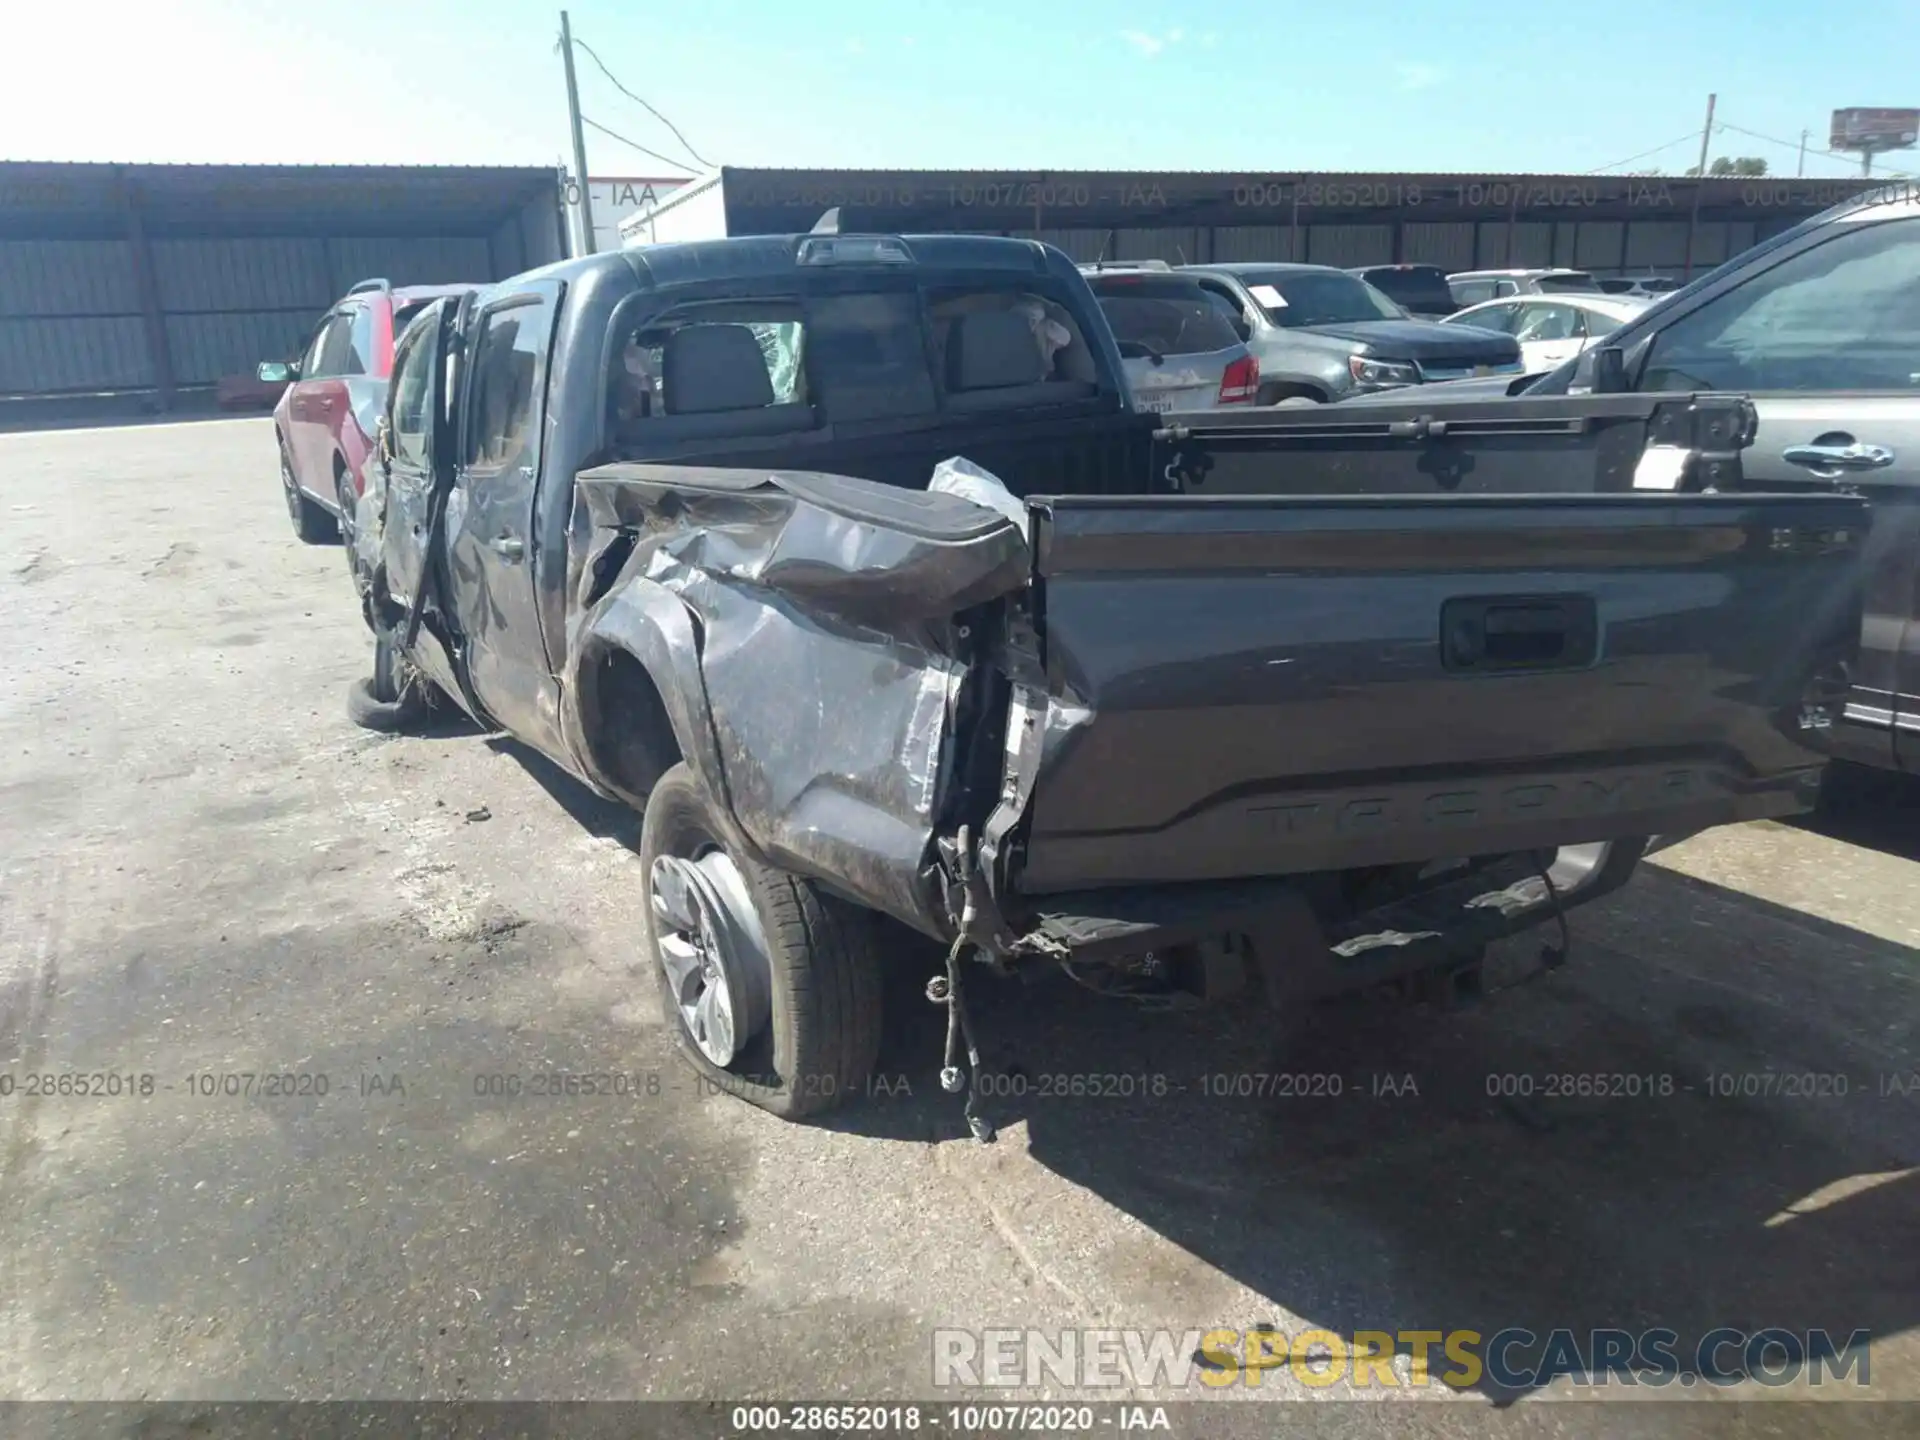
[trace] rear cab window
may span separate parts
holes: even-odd
[[[1070,308],[1043,277],[995,277],[991,283],[927,283],[940,277],[835,276],[808,288],[757,298],[690,300],[631,321],[618,318],[607,384],[609,424],[615,448],[866,424],[912,424],[947,415],[1046,407],[1088,399],[1099,393],[1100,366]]]

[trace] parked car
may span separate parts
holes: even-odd
[[[860,1094],[881,1042],[885,915],[943,945],[947,971],[927,997],[948,1008],[951,1089],[980,1065],[965,998],[972,976],[1055,965],[1104,994],[1282,1003],[1398,977],[1446,988],[1473,974],[1488,941],[1546,923],[1627,881],[1650,836],[1803,809],[1819,778],[1819,687],[1859,627],[1836,593],[1855,562],[1865,506],[1844,496],[1582,494],[1581,480],[1638,452],[1649,433],[1690,434],[1691,401],[1562,397],[1554,466],[1514,464],[1514,445],[1456,446],[1484,493],[1450,500],[1458,473],[1402,470],[1385,486],[1340,430],[1384,429],[1309,410],[1227,409],[1168,420],[1138,411],[1087,279],[1057,250],[1013,238],[818,234],[667,244],[575,259],[430,308],[401,340],[371,495],[376,680],[349,697],[359,724],[397,730],[418,719],[430,690],[643,814],[638,937],[677,1047],[708,1084],[790,1117]],[[1244,494],[1192,495],[1232,461]],[[1736,454],[1741,423],[1697,429]]]
[[[1365,281],[1397,303],[1410,314],[1426,318],[1441,318],[1454,313],[1459,307],[1452,294],[1444,271],[1436,265],[1405,263],[1352,268],[1347,272]]]
[[[1462,307],[1479,304],[1487,300],[1523,294],[1601,293],[1598,281],[1588,272],[1562,268],[1541,269],[1508,269],[1455,272],[1446,277],[1452,297]]]
[[[1547,372],[1605,336],[1646,308],[1650,300],[1635,297],[1571,293],[1554,296],[1528,295],[1471,306],[1457,312],[1442,323],[1464,325],[1514,336],[1520,347],[1525,372]]]
[[[1358,277],[1328,266],[1265,263],[1182,265],[1174,273],[1191,276],[1226,304],[1238,334],[1259,364],[1261,404],[1287,400],[1332,401],[1354,394],[1479,374],[1521,372],[1519,345],[1509,337],[1458,329],[1410,317],[1399,305]]]
[[[343,537],[342,526],[351,527],[355,500],[364,486],[364,469],[391,368],[395,342],[411,319],[436,297],[466,293],[472,286],[393,286],[383,278],[358,282],[319,322],[301,351],[289,361],[261,363],[256,374],[259,382],[286,386],[274,410],[281,485],[296,536],[312,545]]]
[[[1610,277],[1597,279],[1596,283],[1601,292],[1610,295],[1621,295],[1654,298],[1681,288],[1683,281],[1670,277],[1646,276],[1642,277]]]
[[[1133,270],[1104,266],[1082,268],[1117,343],[1128,383],[1137,406],[1148,411],[1197,410],[1255,402],[1259,390],[1260,367],[1236,331],[1225,307],[1190,277],[1168,273],[1164,267]]]
[[[1570,396],[1720,391],[1751,393],[1756,415],[1756,433],[1743,454],[1742,484],[1762,493],[1857,493],[1871,500],[1873,519],[1863,563],[1864,619],[1849,701],[1828,742],[1833,754],[1863,764],[1920,774],[1920,387],[1920,210],[1904,192],[1890,198],[1874,195],[1834,207],[1760,243],[1656,302],[1575,358],[1526,384],[1508,404]],[[1448,419],[1451,409],[1480,413],[1483,401],[1504,392],[1472,381],[1432,388],[1421,396],[1429,419]]]

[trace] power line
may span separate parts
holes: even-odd
[[[1728,123],[1723,121],[1719,127],[1789,149],[1800,151],[1800,142],[1788,141]],[[1840,152],[1814,147],[1809,149],[1808,153],[1838,160],[1851,165],[1855,162],[1853,157]],[[1907,172],[1886,170],[1885,174],[1904,177]]]
[[[648,102],[627,88],[611,71],[587,42],[575,37],[572,43],[586,52],[609,81],[628,98],[639,104],[669,129],[698,164],[699,168],[712,169],[711,162],[706,161],[672,122]],[[684,164],[680,160],[667,163]],[[636,149],[646,149],[636,145]]]
[[[589,117],[581,115],[582,123],[663,163],[685,169],[685,162],[668,157],[650,149],[600,124]]]
[[[1678,144],[1696,139],[1699,133],[1696,129],[1690,131],[1663,144],[1585,172],[1589,174],[1597,174],[1667,150]]]

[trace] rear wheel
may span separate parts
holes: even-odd
[[[649,955],[667,1021],[680,1052],[708,1083],[786,1119],[819,1114],[860,1092],[878,1055],[883,1007],[875,918],[804,880],[728,851],[714,818],[714,803],[683,762],[658,780],[646,805],[641,851]]]
[[[361,728],[382,733],[399,733],[420,725],[432,707],[433,686],[399,650],[392,627],[376,621],[373,672],[369,678],[354,682],[348,689],[347,710],[350,721]]]
[[[325,544],[339,537],[339,529],[333,517],[299,487],[285,442],[279,444],[280,475],[284,498],[295,534],[304,544]]]

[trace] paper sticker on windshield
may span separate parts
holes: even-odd
[[[1274,286],[1265,284],[1257,284],[1249,287],[1249,292],[1258,303],[1269,309],[1281,309],[1287,306],[1286,300]]]

